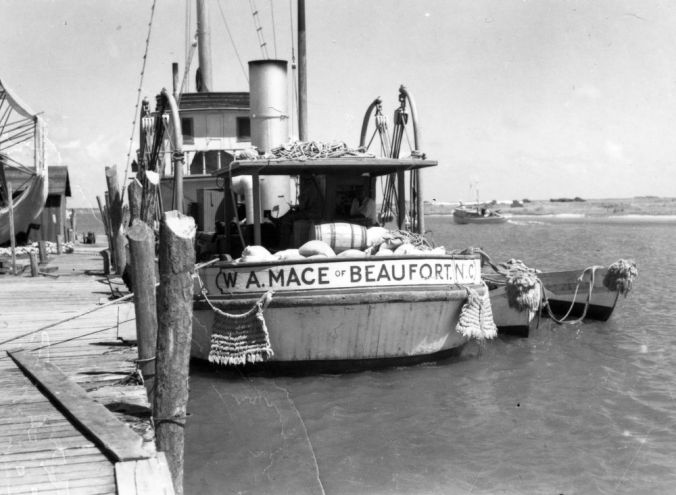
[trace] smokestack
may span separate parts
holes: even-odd
[[[251,135],[252,145],[258,148],[259,152],[268,153],[271,149],[287,142],[289,137],[288,124],[287,79],[287,62],[282,60],[257,60],[249,62]]]
[[[258,60],[249,62],[250,100],[251,144],[256,147],[260,153],[268,153],[271,149],[286,143],[289,138],[289,131],[288,126],[289,118],[288,111],[287,62],[282,60]],[[261,206],[264,213],[276,217],[282,217],[289,209],[290,199],[290,178],[286,176],[263,176],[261,180]]]

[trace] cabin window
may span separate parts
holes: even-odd
[[[250,121],[249,117],[236,117],[237,137],[237,141],[251,141],[251,132]]]
[[[193,118],[181,118],[181,130],[183,138],[183,142],[186,144],[194,144],[194,133]]]

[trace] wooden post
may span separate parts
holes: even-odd
[[[141,218],[141,208],[143,191],[143,187],[141,183],[136,177],[131,182],[127,188],[128,198],[129,203],[130,223],[133,224],[134,220]]]
[[[155,239],[153,229],[139,219],[134,219],[127,235],[129,243],[130,257],[130,264],[136,319],[136,329],[139,360],[139,367],[142,374],[151,405],[153,401],[155,374],[155,362],[157,339],[157,319],[155,257]]]
[[[184,427],[188,397],[188,378],[190,351],[192,334],[193,276],[195,265],[194,239],[196,229],[194,219],[177,211],[165,212],[160,225],[160,238],[159,257],[160,283],[157,300],[158,320],[158,330],[156,364],[156,394],[154,398],[154,417],[158,450],[166,452],[174,483],[176,494],[183,495],[183,463]]]
[[[109,249],[105,249],[99,252],[102,256],[103,260],[103,271],[104,275],[109,275],[111,272],[111,258]]]
[[[260,187],[259,174],[257,173],[252,174],[253,192],[253,213],[254,217],[253,221],[254,231],[254,245],[261,245],[261,218],[260,195]],[[247,223],[249,220],[247,218]]]
[[[35,251],[31,251],[29,254],[30,258],[31,276],[36,278],[39,274],[38,259],[38,255]]]
[[[46,241],[42,240],[40,240],[39,242],[38,240],[39,256],[39,263],[42,264],[46,264],[48,261],[48,257]]]
[[[109,197],[109,214],[114,247],[113,251],[115,270],[118,275],[122,274],[126,266],[126,248],[125,246],[126,238],[124,234],[123,215],[123,199],[120,191],[117,171],[117,167],[114,165],[105,168],[106,179]]]
[[[63,254],[63,246],[64,238],[63,234],[57,234],[56,239],[56,244],[57,254]]]
[[[9,216],[10,240],[11,249],[12,269],[12,274],[16,275],[17,272],[16,267],[16,248],[15,227],[14,222],[13,195],[12,186],[11,182],[7,182],[7,192],[8,196]]]
[[[141,210],[141,219],[152,227],[155,225],[155,220],[159,218],[158,197],[159,191],[160,177],[158,173],[153,171],[145,171],[145,179],[143,183],[143,192]]]
[[[112,241],[112,233],[110,224],[110,220],[108,214],[108,209],[107,205],[109,201],[108,200],[108,192],[105,196],[106,200],[106,206],[103,205],[101,198],[97,195],[97,200],[102,218],[102,222],[104,223],[104,228],[108,241],[109,250],[111,255],[111,262],[113,262],[112,254],[114,250],[114,247]]]

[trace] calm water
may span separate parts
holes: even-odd
[[[610,322],[559,327],[546,320],[530,339],[498,338],[482,347],[471,343],[460,358],[419,366],[350,374],[295,377],[266,377],[193,369],[186,443],[186,493],[326,494],[591,494],[676,494],[676,313],[673,292],[676,269],[672,248],[676,242],[676,224],[548,223],[521,221],[493,227],[453,225],[450,217],[426,217],[436,243],[455,248],[482,246],[497,262],[516,257],[534,267],[546,269],[582,268],[595,264],[609,264],[620,258],[635,258],[640,271],[637,283],[627,299],[622,299]]]

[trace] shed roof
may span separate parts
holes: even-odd
[[[48,166],[48,185],[49,189],[48,194],[64,194],[68,197],[71,197],[71,191],[69,179],[68,166]]]

